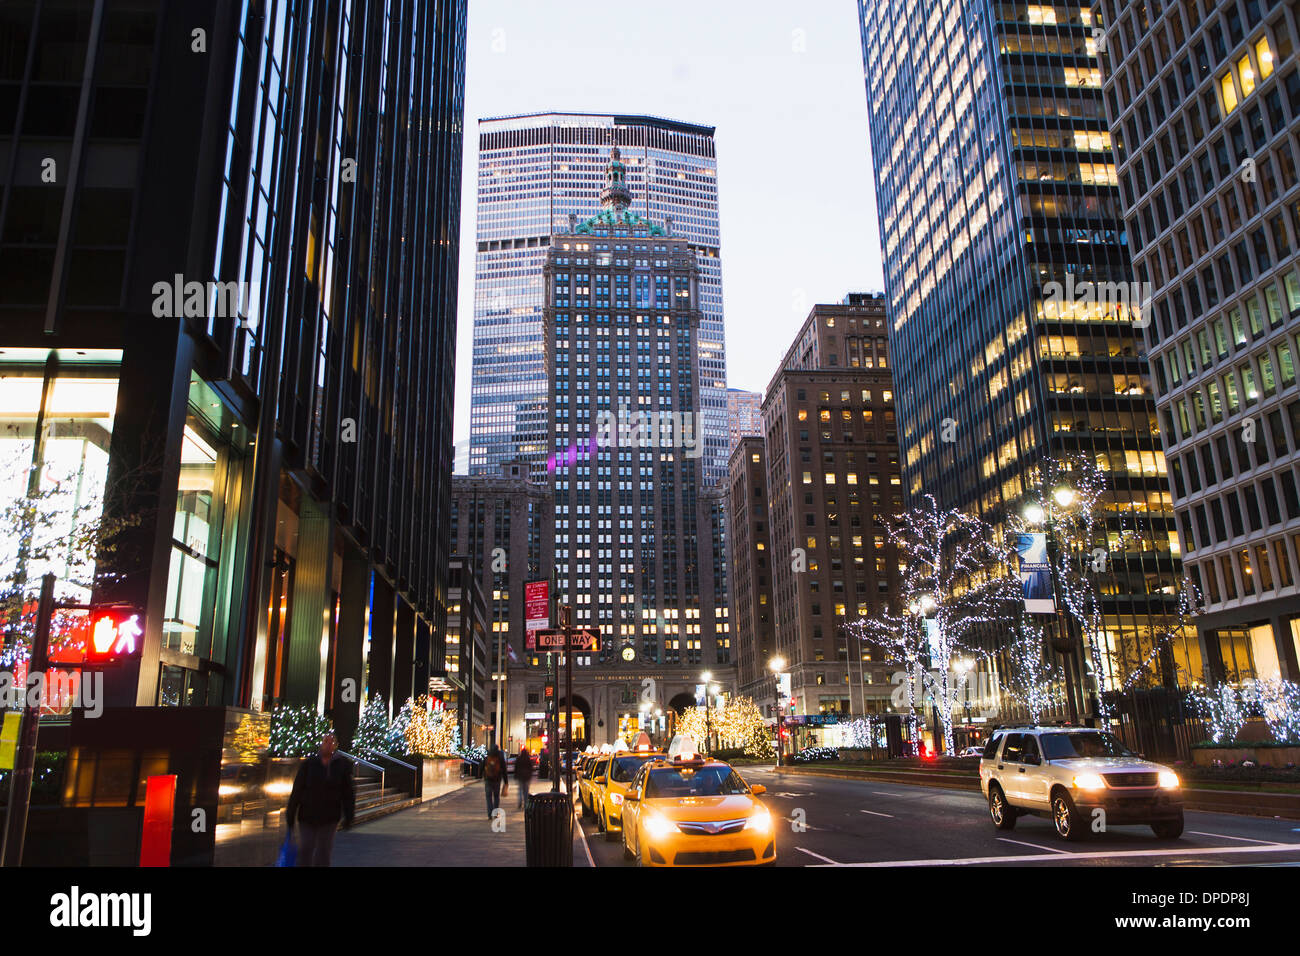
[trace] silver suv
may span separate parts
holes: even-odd
[[[1071,841],[1083,839],[1100,820],[1102,828],[1115,824],[1148,824],[1160,839],[1175,839],[1183,833],[1183,799],[1178,776],[1169,768],[1127,750],[1114,734],[1100,730],[1071,727],[999,728],[984,750],[980,763],[980,788],[987,798],[991,819],[998,830],[1013,830],[1019,815],[1030,814],[1050,817],[1060,838]]]

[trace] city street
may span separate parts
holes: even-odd
[[[1185,835],[1175,841],[1158,841],[1148,827],[1124,826],[1073,845],[1058,840],[1048,819],[1023,817],[1013,831],[998,833],[990,823],[984,798],[978,793],[899,784],[776,773],[765,767],[738,767],[746,781],[769,788],[762,799],[787,822],[777,834],[777,866],[900,866],[1038,865],[1137,866],[1300,865],[1300,821],[1187,811]],[[632,865],[624,860],[620,843],[607,843],[590,820],[582,824],[596,866]],[[802,832],[793,832],[798,821],[808,827]]]

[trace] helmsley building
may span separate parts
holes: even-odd
[[[725,580],[722,489],[706,488],[699,371],[700,267],[690,241],[673,235],[672,220],[656,224],[635,213],[619,148],[612,148],[598,210],[582,219],[573,209],[568,230],[552,236],[545,263],[544,349],[549,388],[546,478],[554,497],[554,586],[559,598],[573,607],[575,626],[599,629],[602,641],[598,654],[574,654],[573,720],[575,744],[612,742],[645,729],[664,735],[671,726],[670,713],[696,704],[696,688],[706,671],[723,691],[734,689]],[[517,639],[523,658],[510,677],[508,733],[513,746],[540,741],[545,710],[546,660]]]

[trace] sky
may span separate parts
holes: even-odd
[[[728,387],[762,392],[814,303],[839,302],[849,291],[882,291],[883,284],[856,3],[852,0],[600,0],[469,0],[461,246],[454,429],[457,443],[469,440],[479,118],[544,111],[648,114],[716,127]]]

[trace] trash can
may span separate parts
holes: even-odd
[[[548,792],[529,795],[525,811],[526,865],[530,867],[573,867],[573,829],[574,811],[570,795],[564,792]]]

